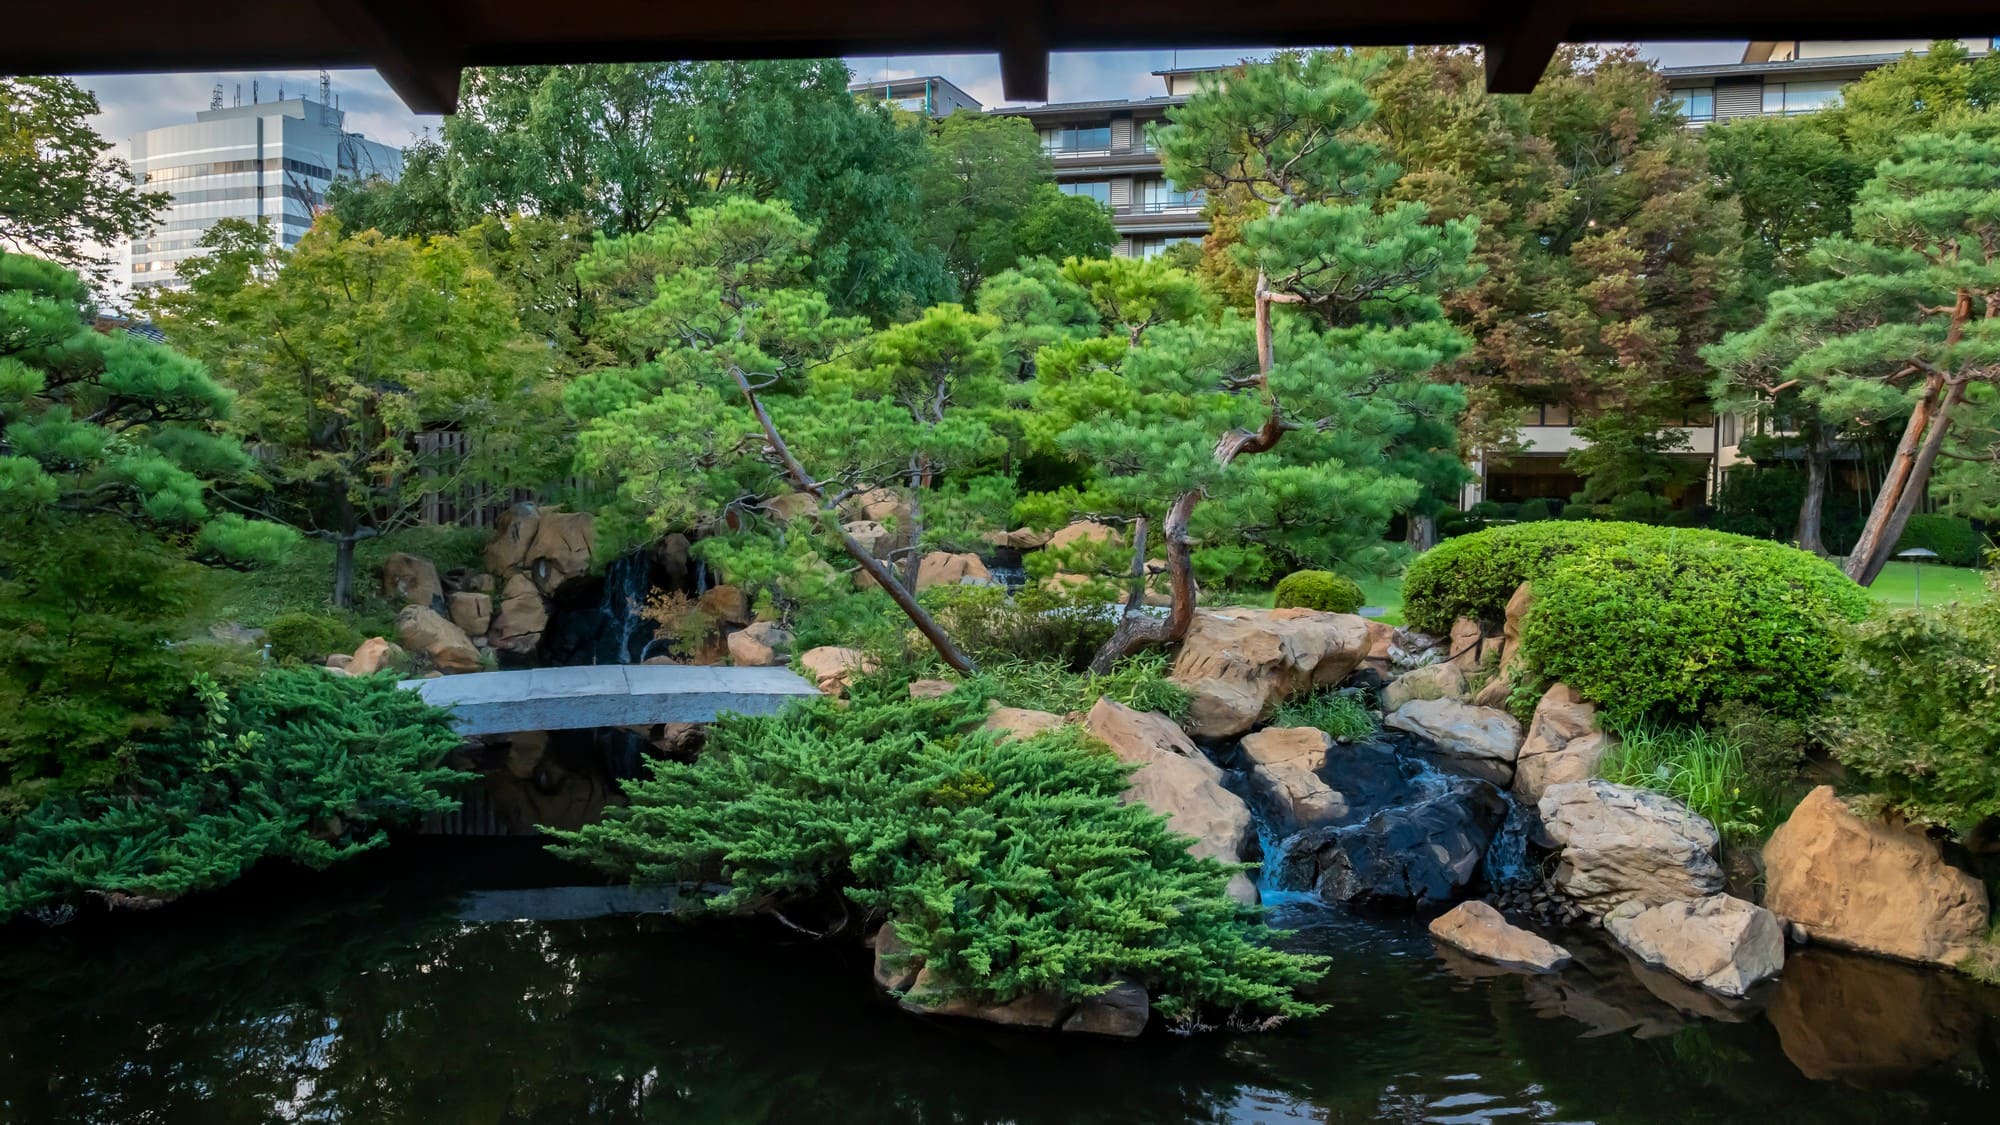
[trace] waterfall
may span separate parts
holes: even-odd
[[[614,643],[615,663],[630,664],[644,659],[644,651],[634,654],[632,645],[635,635],[649,624],[641,616],[650,587],[650,564],[644,551],[636,551],[614,560],[606,570],[600,611]]]
[[[1488,848],[1482,861],[1481,875],[1490,889],[1501,894],[1526,889],[1535,882],[1536,872],[1528,860],[1529,837],[1535,818],[1510,794],[1505,794],[1508,801],[1507,816]]]

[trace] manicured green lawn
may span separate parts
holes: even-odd
[[[1909,608],[1916,604],[1920,592],[1922,606],[1935,606],[1954,600],[1969,600],[1982,596],[1986,589],[1982,572],[1973,569],[1891,561],[1869,589],[1871,597],[1878,602],[1897,608]]]

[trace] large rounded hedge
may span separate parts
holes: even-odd
[[[1802,716],[1816,709],[1839,653],[1842,626],[1867,615],[1866,594],[1823,560],[1791,548],[1748,550],[1733,536],[1642,536],[1624,544],[1573,551],[1534,577],[1535,602],[1521,629],[1522,656],[1528,667],[1548,680],[1559,680],[1600,705],[1609,723],[1618,724],[1650,718],[1694,717],[1714,703],[1745,699],[1778,714]]]
[[[1844,606],[1855,620],[1867,609],[1866,594],[1832,566],[1814,556],[1783,544],[1722,532],[1612,521],[1594,522],[1553,521],[1494,528],[1447,541],[1425,553],[1408,568],[1403,587],[1405,621],[1414,629],[1437,636],[1447,635],[1455,619],[1469,617],[1497,626],[1514,591],[1524,582],[1537,582],[1563,561],[1580,552],[1642,546],[1668,547],[1687,546],[1730,552],[1743,558],[1745,567],[1787,573],[1820,589],[1827,603]]]

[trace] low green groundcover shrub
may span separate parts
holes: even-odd
[[[1819,730],[1832,752],[1876,799],[1915,820],[1963,829],[2000,812],[2000,578],[1992,578],[1993,592],[1983,600],[1923,611],[1880,612],[1853,631],[1834,675],[1835,693]]]
[[[264,627],[271,658],[280,663],[321,663],[331,653],[352,651],[362,639],[354,628],[344,619],[331,613],[293,612],[274,618]]]
[[[1866,615],[1866,594],[1820,559],[1790,548],[1728,536],[1716,539],[1682,533],[1677,536],[1647,536],[1625,545],[1577,551],[1534,578],[1535,601],[1521,632],[1521,657],[1545,682],[1558,679],[1600,705],[1609,721],[1628,724],[1651,718],[1694,718],[1716,703],[1751,700],[1781,716],[1804,716],[1817,708],[1840,648],[1842,625]]]
[[[1987,537],[1974,528],[1970,520],[1960,517],[1919,513],[1910,516],[1896,547],[1898,552],[1915,548],[1924,548],[1937,552],[1937,564],[1972,568],[1981,564],[1983,555],[1989,546]]]
[[[1102,697],[1138,710],[1159,712],[1177,721],[1185,717],[1192,700],[1185,688],[1167,678],[1172,663],[1164,652],[1153,650],[1133,655],[1119,662],[1109,673],[1072,672],[1062,665],[1025,660],[1006,660],[984,665],[976,686],[1002,705],[1064,714],[1087,711]]]
[[[1296,607],[1335,613],[1353,613],[1363,605],[1364,595],[1359,585],[1349,578],[1324,570],[1302,570],[1288,575],[1276,585],[1273,605],[1278,608]]]
[[[88,895],[164,900],[229,883],[263,858],[288,859],[317,869],[383,842],[383,826],[412,823],[428,812],[452,810],[457,803],[442,790],[464,776],[438,764],[461,742],[446,713],[384,679],[342,679],[314,669],[276,669],[229,693],[206,681],[197,686],[206,714],[157,742],[134,748],[133,780],[127,786],[46,800],[18,819],[0,825],[0,922],[26,911],[73,906]]]
[[[1322,960],[1272,949],[1256,908],[1235,904],[1223,893],[1232,869],[1191,855],[1161,815],[1119,799],[1131,770],[1074,728],[1000,745],[979,727],[985,711],[980,692],[964,689],[937,700],[896,699],[894,684],[859,692],[849,709],[814,701],[773,717],[724,719],[712,729],[706,752],[695,763],[656,762],[651,777],[627,785],[630,805],[579,831],[558,833],[558,853],[641,883],[728,885],[700,906],[720,913],[813,908],[838,915],[841,898],[875,919],[894,918],[899,938],[959,996],[996,1003],[1044,989],[1077,999],[1123,978],[1146,985],[1163,1017],[1183,1023],[1304,1015],[1317,1010],[1293,992],[1322,973]]]

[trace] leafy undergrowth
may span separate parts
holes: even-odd
[[[249,571],[207,571],[207,594],[204,617],[210,622],[233,622],[259,628],[284,615],[298,613],[328,614],[333,585],[335,549],[331,543],[308,538],[295,545],[279,563]],[[401,601],[383,597],[380,588],[380,568],[389,555],[401,551],[430,558],[441,573],[456,567],[480,568],[482,549],[491,532],[476,528],[414,528],[359,542],[356,549],[355,611],[342,615],[360,633],[393,635],[393,619]]]
[[[991,1004],[1046,990],[1076,1000],[1128,979],[1149,988],[1158,1014],[1177,1025],[1252,1025],[1318,1011],[1295,993],[1324,972],[1324,960],[1276,950],[1258,909],[1231,902],[1224,890],[1234,868],[1188,853],[1188,841],[1145,805],[1120,800],[1131,770],[1074,726],[1002,745],[982,729],[983,693],[963,690],[939,699],[896,698],[887,682],[860,684],[848,708],[814,700],[772,717],[723,719],[697,762],[655,762],[650,777],[627,785],[630,806],[610,810],[602,823],[557,835],[557,853],[640,883],[698,886],[719,881],[728,888],[701,903],[709,911],[735,913],[859,910],[873,920],[894,919],[898,936],[953,996]]]
[[[1742,745],[1733,735],[1696,726],[1671,726],[1642,722],[1616,727],[1619,742],[1600,762],[1599,776],[1615,783],[1655,790],[1674,797],[1731,837],[1760,837],[1772,831],[1781,820],[1777,797],[1752,783],[1747,771]]]
[[[1311,727],[1319,729],[1335,738],[1350,741],[1363,741],[1374,735],[1376,729],[1373,716],[1359,698],[1352,694],[1338,691],[1322,691],[1305,696],[1291,698],[1282,703],[1273,716],[1271,725],[1285,727]]]

